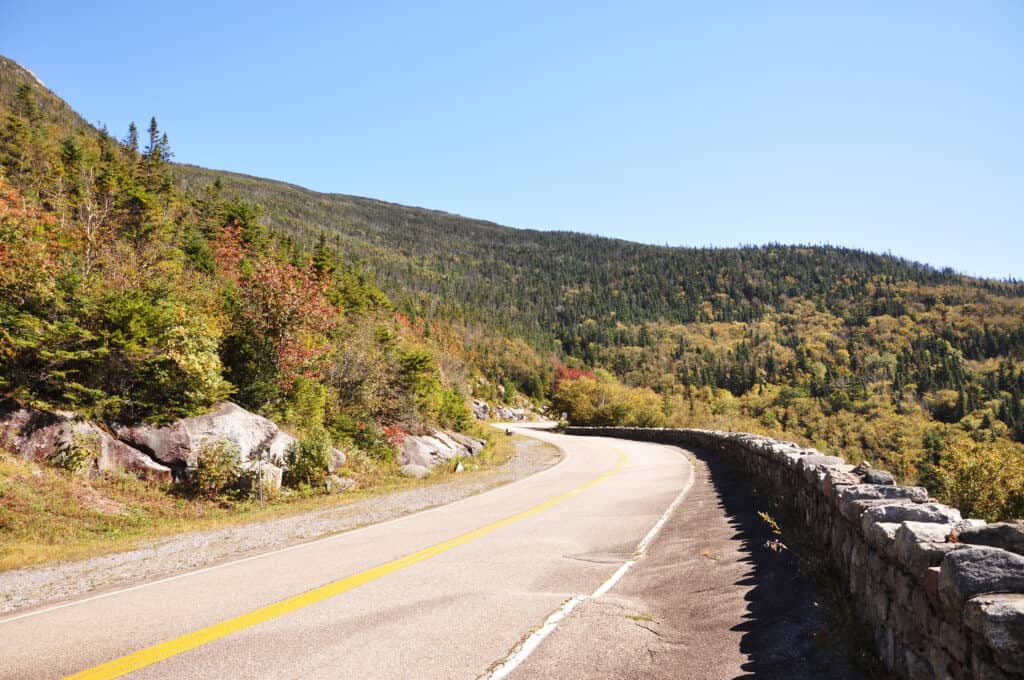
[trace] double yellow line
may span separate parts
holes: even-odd
[[[152,646],[71,675],[66,679],[93,680],[117,678],[225,637],[234,633],[318,603],[472,541],[503,527],[543,512],[605,481],[620,471],[628,461],[628,456],[620,451],[618,464],[611,470],[572,490],[520,512],[451,539],[378,566],[236,617]]]

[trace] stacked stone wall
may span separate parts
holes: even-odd
[[[699,449],[725,459],[789,503],[833,561],[862,618],[874,629],[877,651],[885,666],[898,676],[910,678],[1024,678],[1024,521],[988,524],[981,520],[963,519],[958,510],[932,500],[923,487],[898,486],[888,472],[847,464],[843,459],[793,444],[750,434],[685,429],[608,428],[569,427],[568,434],[614,437],[664,443]]]

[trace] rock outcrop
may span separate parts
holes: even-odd
[[[85,450],[87,460],[83,461],[85,471],[102,472],[126,471],[144,478],[161,481],[171,481],[172,470],[138,450],[119,441],[98,425],[78,418],[71,414],[47,412],[23,406],[12,400],[2,400],[0,404],[0,443],[8,450],[27,460],[39,462],[73,449]]]
[[[484,441],[468,437],[457,433],[434,430],[429,435],[407,436],[403,442],[397,460],[404,474],[420,478],[426,475],[431,468],[460,457],[474,457],[482,451],[485,445]]]
[[[161,427],[138,425],[129,427],[115,426],[118,438],[127,444],[148,454],[157,461],[173,469],[177,478],[185,478],[188,470],[196,467],[200,450],[206,442],[226,441],[239,449],[243,469],[250,471],[257,469],[257,461],[263,460],[265,481],[268,473],[276,488],[280,486],[281,470],[285,465],[287,448],[297,440],[281,430],[273,421],[248,411],[230,402],[224,402],[209,413],[179,420]],[[345,462],[345,453],[333,448],[331,472]]]
[[[103,427],[70,414],[47,412],[23,406],[12,400],[2,400],[0,404],[0,445],[25,459],[40,463],[71,451],[78,457],[85,451],[84,470],[96,472],[128,472],[143,478],[161,481],[184,480],[197,465],[199,452],[206,442],[226,441],[239,448],[242,471],[254,478],[261,474],[265,489],[280,489],[288,447],[297,440],[277,427],[275,423],[229,402],[222,403],[209,413],[176,421],[161,427],[144,424],[129,426],[113,425],[113,434]],[[342,451],[331,448],[331,473],[345,463],[346,457]]]
[[[159,428],[145,424],[132,426],[113,426],[118,438],[123,442],[150,455],[154,459],[172,468],[180,476],[186,469],[196,467],[200,450],[205,443],[224,440],[238,448],[243,464],[262,457],[264,461],[280,466],[284,461],[284,452],[295,439],[280,431],[275,423],[229,402],[224,402],[209,413],[179,420]]]

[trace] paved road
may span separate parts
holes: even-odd
[[[635,442],[534,433],[566,450],[564,462],[531,478],[447,506],[274,553],[50,609],[0,619],[0,678],[50,678],[86,671],[80,677],[115,677],[129,670],[134,678],[241,677],[306,678],[478,678],[504,659],[514,647],[571,598],[592,593],[622,565],[692,478],[692,468],[678,449]]]

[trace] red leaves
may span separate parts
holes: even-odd
[[[558,367],[554,386],[556,390],[563,381],[573,381],[581,378],[596,379],[595,373],[579,368],[568,368],[563,365]]]
[[[271,348],[280,387],[290,389],[298,377],[317,378],[325,366],[325,360],[331,349],[327,337],[339,324],[338,310],[323,296],[328,283],[320,279],[314,271],[304,270],[269,256],[259,256],[252,261],[252,272],[239,278],[243,315],[251,322],[259,338]]]
[[[243,243],[241,236],[242,228],[237,219],[224,226],[221,231],[220,238],[213,244],[212,249],[215,259],[220,267],[222,275],[233,282],[238,283],[240,274],[239,266],[243,258],[249,253]]]
[[[222,228],[220,237],[212,248],[223,277],[238,285],[241,315],[251,322],[255,343],[269,351],[261,358],[276,375],[280,387],[289,391],[300,376],[316,380],[325,367],[325,360],[331,349],[327,337],[339,324],[338,310],[324,297],[331,280],[319,276],[311,266],[304,269],[274,257],[273,253],[252,254],[243,242],[241,225],[236,220]],[[241,263],[248,258],[248,266],[243,270]]]

